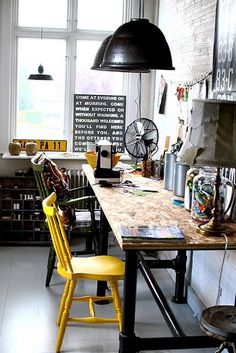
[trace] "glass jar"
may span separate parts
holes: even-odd
[[[214,187],[216,172],[215,168],[204,167],[199,169],[199,174],[195,176],[193,180],[192,199],[192,203],[191,216],[195,219],[202,222],[208,222],[211,217],[211,213],[213,206],[214,191]]]
[[[194,177],[199,174],[199,169],[195,168],[191,168],[187,171],[186,176],[185,184],[184,197],[184,208],[190,211],[192,207],[192,197],[193,181]]]

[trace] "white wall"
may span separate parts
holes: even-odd
[[[170,135],[172,143],[176,142],[178,127],[178,116],[183,117],[187,123],[189,118],[193,99],[198,97],[200,85],[195,83],[212,70],[213,43],[214,39],[215,9],[216,5],[216,0],[159,0],[159,27],[164,33],[172,53],[173,64],[177,70],[162,73],[168,83],[168,88],[165,115],[155,114],[155,122],[158,127],[163,142],[166,135]],[[201,302],[206,306],[215,305],[216,300],[221,267],[223,256],[223,251],[194,251],[192,254],[192,270],[189,278],[192,288],[188,292],[188,300],[197,316],[202,307]],[[222,294],[219,303],[224,304],[233,304],[235,299],[236,285],[234,278],[236,267],[236,251],[227,251],[222,277]],[[186,83],[194,84],[191,89],[188,102],[178,102],[176,95],[176,87],[180,84]],[[164,256],[168,258],[172,257],[174,253],[166,252]],[[209,89],[209,97],[212,97],[211,89]],[[208,79],[211,88],[211,75]],[[196,293],[199,298],[194,298]]]

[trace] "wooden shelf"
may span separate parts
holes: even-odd
[[[0,176],[0,245],[50,245],[48,228],[46,226],[44,214],[42,210],[41,199],[39,195],[34,176]]]

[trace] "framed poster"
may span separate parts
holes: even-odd
[[[109,140],[112,144],[116,146],[117,152],[124,152],[124,139],[126,108],[126,96],[104,95],[82,94],[74,94],[74,114],[73,137],[73,152],[85,152],[87,149],[87,143],[90,142],[94,143],[103,139]]]
[[[235,18],[236,14],[236,0],[217,0],[215,30],[215,34],[213,58],[213,95],[215,99],[221,99],[236,100],[236,22]]]

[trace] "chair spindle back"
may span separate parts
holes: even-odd
[[[46,216],[51,237],[55,250],[58,260],[61,266],[66,272],[73,273],[73,271],[70,260],[71,260],[72,256],[67,238],[65,231],[59,216],[57,207],[55,206],[56,198],[56,192],[52,192],[47,198],[43,200],[43,210]]]

